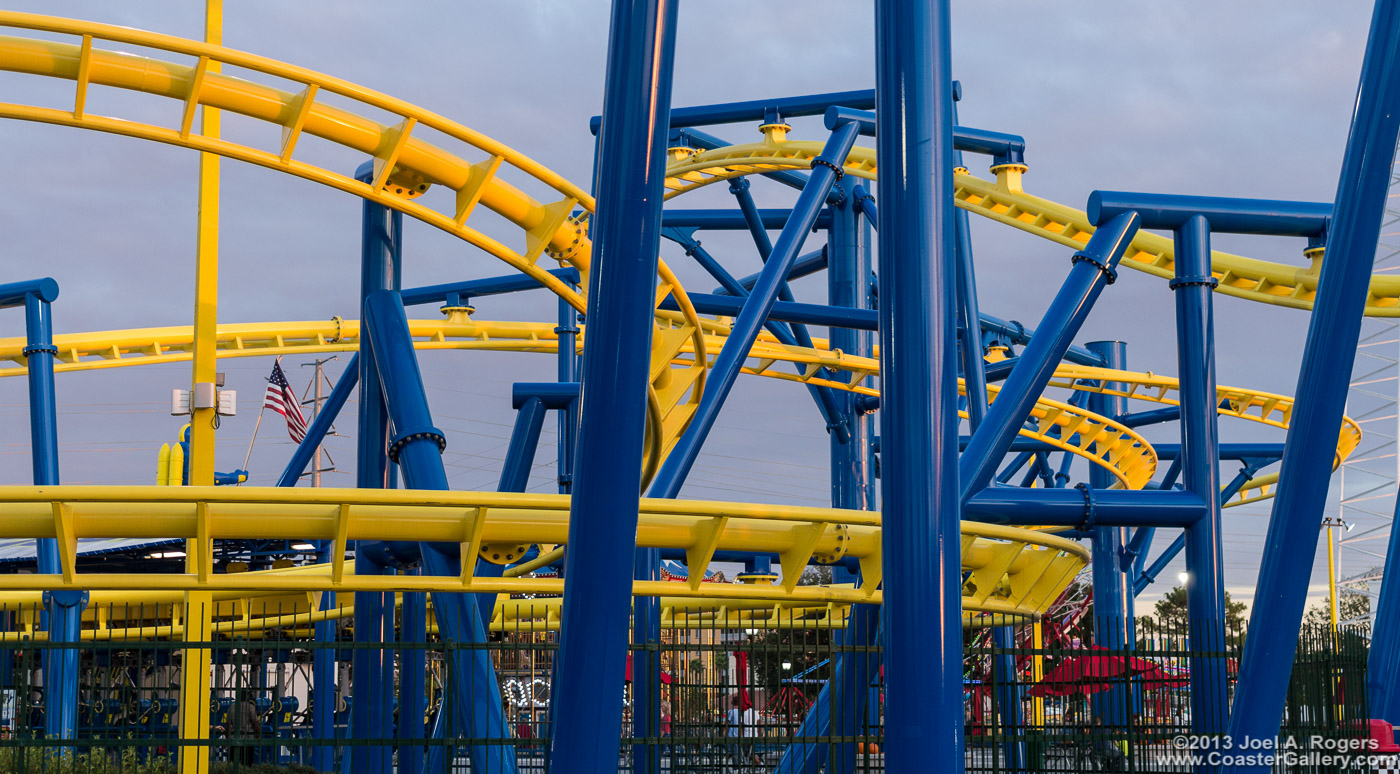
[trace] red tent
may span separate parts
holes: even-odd
[[[630,652],[627,657],[625,676],[625,681],[630,683],[633,679],[632,655]],[[662,683],[669,684],[673,682],[673,677],[664,671],[660,673],[660,680]]]
[[[1160,673],[1162,668],[1154,662],[1134,657],[1111,655],[1078,655],[1065,658],[1029,691],[1034,696],[1053,696],[1086,695],[1109,690],[1116,678],[1138,675]],[[1098,647],[1093,650],[1106,650]]]

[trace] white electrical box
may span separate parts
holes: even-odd
[[[237,393],[233,390],[219,390],[217,394],[218,398],[217,414],[221,416],[236,416],[236,409]]]
[[[217,389],[214,383],[210,382],[204,383],[194,383],[193,398],[191,406],[194,410],[205,409],[213,409],[218,408]]]
[[[189,391],[176,388],[172,390],[171,416],[177,416],[188,415],[191,413],[190,402],[190,395]]]

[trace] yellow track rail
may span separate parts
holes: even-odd
[[[71,109],[0,102],[0,117],[103,131],[217,154],[301,177],[393,208],[465,240],[535,279],[583,312],[587,297],[540,266],[542,257],[579,268],[586,281],[592,249],[585,224],[596,203],[585,191],[516,150],[446,118],[384,94],[313,71],[223,47],[126,28],[40,15],[2,12],[0,28],[74,36],[76,42],[57,42],[26,37],[0,36],[0,71],[71,80],[75,85]],[[681,324],[659,322],[654,337],[645,468],[649,479],[688,422],[703,392],[705,358],[673,365],[673,354],[684,340],[704,352],[697,316],[673,272],[661,261],[656,304],[673,293],[684,313]],[[169,98],[182,104],[179,121],[165,126],[87,112],[91,90],[102,87],[124,89]],[[281,141],[275,148],[259,148],[191,131],[200,105],[269,123],[280,131]],[[296,157],[308,136],[348,149],[374,162],[374,178],[369,184]],[[523,231],[518,249],[486,235],[469,223],[484,208]],[[188,59],[187,64],[103,49],[103,42],[140,46]],[[451,190],[452,197],[420,197],[433,185]],[[245,79],[222,74],[214,64],[241,70]],[[394,116],[389,124],[365,117],[374,111]],[[278,86],[256,83],[247,78],[273,80]],[[422,138],[430,130],[441,146]]]
[[[1050,399],[1041,399],[1032,412],[1041,423],[1037,429],[1022,428],[1020,434],[1078,455],[1110,471],[1127,488],[1141,488],[1152,476],[1157,463],[1155,452],[1141,436],[1108,418]],[[188,326],[59,335],[54,342],[59,350],[57,372],[187,361],[190,357],[192,333]],[[826,349],[823,340],[814,348],[789,347],[764,334],[751,351],[751,364],[742,369],[744,373],[878,395],[866,377],[879,374],[879,360],[849,356]],[[217,335],[219,357],[269,356],[350,351],[358,348],[359,322],[337,318],[329,322],[258,323],[220,326]],[[557,352],[558,342],[552,323],[486,322],[456,318],[447,320],[412,320],[409,324],[417,349],[460,349],[548,353]],[[15,364],[0,370],[0,377],[26,374],[22,339],[0,339],[0,361]],[[724,344],[723,326],[705,324],[706,352],[718,352]],[[695,356],[687,338],[677,337],[672,358],[681,363]],[[823,367],[845,370],[854,376],[849,383],[817,377]],[[770,367],[780,362],[802,365],[803,374],[784,373]],[[696,373],[698,369],[688,368],[681,373]],[[677,415],[670,411],[667,422]]]
[[[344,555],[351,540],[396,540],[459,543],[463,555],[497,560],[489,546],[566,543],[570,500],[567,496],[506,493],[264,488],[59,486],[55,487],[0,487],[1,537],[24,539],[56,538],[63,568],[59,575],[0,575],[0,590],[37,591],[66,588],[94,590],[296,592],[335,591],[433,591],[562,594],[563,579],[524,577],[475,577],[475,562],[464,562],[460,577],[357,575],[347,571]],[[690,582],[637,581],[635,595],[819,603],[879,603],[882,572],[878,513],[859,511],[752,504],[645,499],[642,503],[637,536],[639,546],[685,550]],[[962,564],[965,572],[964,605],[967,611],[1032,617],[1041,613],[1088,560],[1087,549],[1074,542],[1027,530],[967,522],[962,525]],[[106,574],[77,572],[78,538],[188,539],[193,572],[166,574]],[[326,571],[214,574],[210,541],[219,539],[330,540],[332,561]],[[716,551],[757,550],[778,555],[784,581],[775,585],[709,584],[700,582]],[[796,585],[803,568],[813,561],[828,563],[852,556],[860,563],[863,583],[859,588]]]
[[[1094,231],[1084,212],[1025,193],[1021,186],[1021,170],[1004,166],[996,170],[998,178],[992,182],[967,174],[955,174],[956,205],[1001,223],[1074,248],[1085,245]],[[786,141],[771,138],[759,143],[738,145],[690,154],[680,153],[668,169],[668,198],[729,178],[778,170],[805,169],[822,150],[822,142]],[[1318,279],[1318,265],[1297,266],[1253,259],[1220,251],[1212,251],[1212,273],[1220,283],[1217,292],[1249,300],[1298,309],[1311,309]],[[1174,249],[1171,239],[1141,230],[1122,259],[1122,265],[1168,279],[1174,275]],[[1400,317],[1400,275],[1374,275],[1365,311],[1368,316]],[[876,178],[876,155],[872,148],[856,147],[845,162],[844,173],[871,180]]]

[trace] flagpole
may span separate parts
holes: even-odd
[[[245,461],[242,469],[246,471],[250,462],[252,453],[266,406],[266,402],[265,397],[260,396],[260,411],[256,421],[254,431],[250,440],[249,446],[245,457]],[[281,355],[275,359],[275,365],[280,364]],[[265,388],[263,395],[267,392]],[[241,486],[242,481],[237,485]]]

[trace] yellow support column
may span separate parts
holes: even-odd
[[[211,749],[207,745],[210,727],[211,677],[211,651],[209,645],[183,649],[182,677],[180,701],[180,739],[183,744],[179,753],[179,774],[208,774]],[[194,591],[185,593],[184,608],[184,640],[188,642],[209,643],[213,638],[212,625],[213,595],[208,591]]]
[[[1037,619],[1033,624],[1033,645],[1035,650],[1032,660],[1032,684],[1038,684],[1044,679],[1044,665],[1042,651],[1044,644],[1042,623]],[[1043,728],[1045,724],[1045,707],[1044,698],[1040,696],[1032,696],[1032,712],[1033,718],[1032,725],[1037,728]]]
[[[199,167],[195,298],[193,332],[192,402],[198,384],[214,384],[217,370],[217,338],[219,202],[219,155],[202,152]],[[189,451],[190,486],[210,486],[214,485],[216,407],[192,409]],[[222,0],[207,0],[205,39],[209,43],[222,46]],[[217,139],[220,134],[220,111],[206,106],[202,108],[202,135]],[[220,72],[220,62],[208,60],[202,63],[210,73]],[[189,98],[193,105],[199,95],[193,92]],[[196,78],[194,89],[198,89],[203,79]]]
[[[192,406],[197,385],[215,383],[217,365],[218,247],[219,223],[219,156],[203,152],[199,167],[195,298],[193,328]],[[208,646],[183,649],[179,737],[182,743],[179,758],[179,774],[206,774],[209,769],[211,654]],[[198,486],[214,485],[216,407],[192,408],[189,453],[189,485]],[[185,641],[207,643],[212,639],[212,594],[207,591],[186,592],[184,601]],[[202,573],[212,562],[210,541],[201,538],[187,541],[186,558],[187,572]],[[222,45],[222,0],[207,0],[205,38],[209,44]],[[220,133],[220,111],[205,106],[202,110],[202,135],[217,138]],[[222,66],[215,60],[202,61],[208,72],[219,72]],[[200,512],[201,534],[207,534],[207,510]],[[198,92],[189,96],[191,107],[198,103]],[[197,79],[194,88],[198,89],[202,79]]]

